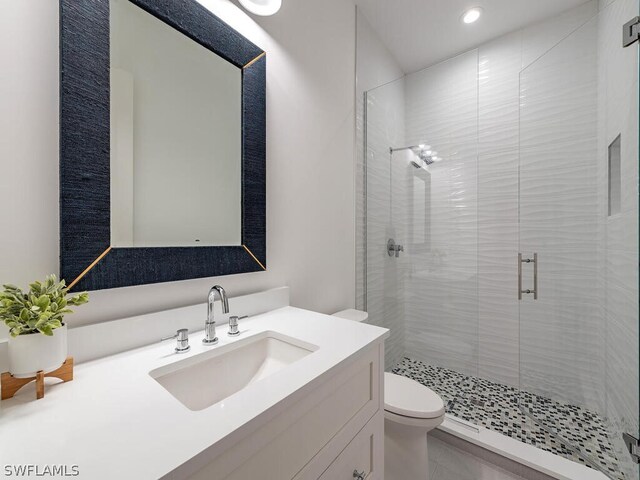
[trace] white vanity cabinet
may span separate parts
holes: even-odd
[[[193,480],[355,480],[354,471],[367,480],[383,479],[383,364],[386,329],[283,305],[243,320],[240,337],[230,337],[220,331],[217,346],[204,345],[205,332],[195,332],[189,336],[190,351],[177,355],[172,344],[158,343],[78,363],[73,382],[49,386],[45,401],[30,401],[25,393],[3,402],[0,426],[0,455],[6,464],[32,464],[34,452],[21,446],[35,437],[50,447],[36,452],[39,463],[79,465],[80,479]],[[144,317],[145,330],[168,318],[166,329],[202,319],[203,304]],[[73,344],[87,349],[100,347],[90,339],[105,337],[105,326],[99,325],[74,333]],[[128,325],[110,329],[119,338],[131,329]],[[248,311],[247,304],[230,304],[234,311]]]
[[[384,440],[383,373],[384,343],[380,342],[371,345],[349,359],[337,365],[319,378],[301,395],[295,393],[277,405],[273,412],[267,411],[268,420],[255,430],[251,428],[252,421],[243,427],[246,431],[244,438],[224,450],[211,462],[190,478],[194,480],[246,480],[250,479],[273,480],[344,480],[358,479],[356,472],[368,480],[383,480],[383,444]]]

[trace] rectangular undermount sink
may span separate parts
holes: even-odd
[[[209,352],[194,356],[151,371],[150,375],[180,402],[192,411],[202,410],[219,402],[248,386],[265,378],[285,368],[316,350],[315,346],[275,332],[268,331],[238,341],[228,345],[214,348]]]

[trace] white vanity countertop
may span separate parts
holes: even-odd
[[[57,465],[78,466],[80,479],[155,479],[165,476],[181,466],[180,474],[194,473],[247,433],[242,426],[255,419],[251,429],[256,428],[276,411],[278,403],[297,391],[314,388],[310,383],[370,345],[382,342],[389,332],[385,329],[291,307],[286,307],[240,321],[241,335],[233,340],[226,335],[227,324],[218,324],[219,345],[205,348],[201,343],[203,331],[190,335],[191,351],[181,355],[173,354],[175,341],[145,347],[75,366],[73,382],[47,387],[44,400],[35,401],[33,386],[26,387],[12,399],[0,403],[0,465],[3,474],[5,465]],[[274,331],[318,346],[318,350],[265,379],[250,385],[222,402],[200,411],[190,411],[149,375],[151,370],[246,338],[264,331]],[[176,318],[176,327],[180,327],[180,318]]]

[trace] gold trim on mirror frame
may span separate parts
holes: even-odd
[[[70,290],[92,269],[110,252],[113,247],[110,246],[99,256],[80,274],[66,289]]]
[[[70,290],[85,276],[111,251],[113,247],[109,246],[106,250],[93,261],[85,270],[68,285],[67,289]],[[266,271],[266,268],[257,258],[246,245],[241,245],[246,251],[261,268]]]
[[[258,61],[265,56],[266,56],[266,52],[262,52],[262,53],[252,60],[245,65],[244,65],[243,69],[245,69],[249,67]]]
[[[249,254],[258,264],[262,269],[266,271],[266,268],[257,258],[250,250],[246,245],[242,245],[243,247]]]

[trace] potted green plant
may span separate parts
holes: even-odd
[[[64,280],[58,282],[56,275],[49,275],[44,282],[37,281],[29,285],[29,291],[25,292],[15,285],[3,285],[4,290],[0,292],[0,319],[9,329],[10,336],[8,347],[10,373],[15,377],[22,378],[32,377],[39,371],[47,373],[60,367],[67,357],[67,329],[63,319],[65,315],[72,313],[70,306],[78,306],[88,302],[88,293],[84,292],[68,297],[68,289]]]

